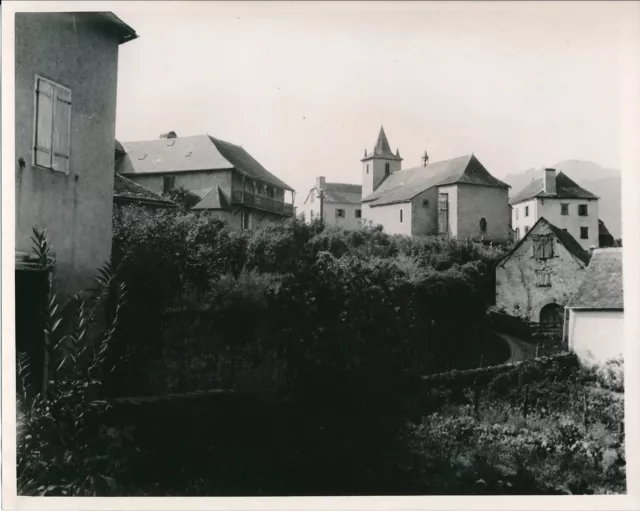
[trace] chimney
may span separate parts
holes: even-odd
[[[160,137],[162,139],[173,139],[178,138],[176,132],[174,131],[169,131],[171,132],[161,134]]]
[[[544,194],[557,194],[556,185],[556,170],[552,168],[546,168],[544,172]]]
[[[316,178],[316,187],[318,191],[319,192],[324,189],[326,184],[324,175]]]

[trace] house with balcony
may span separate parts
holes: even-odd
[[[293,217],[295,192],[292,188],[270,172],[242,147],[207,135],[180,137],[173,130],[154,140],[122,143],[124,154],[117,167],[118,173],[156,194],[165,194],[177,188],[184,188],[202,199],[192,209],[196,211],[207,211],[238,229],[250,230],[272,222],[279,222]]]
[[[599,197],[587,190],[581,187],[562,172],[557,173],[554,168],[548,168],[539,172],[539,177],[533,180],[522,190],[510,200],[512,207],[512,224],[515,231],[516,240],[522,239],[538,220],[543,217],[559,228],[568,232],[587,250],[599,247],[600,243],[600,231],[598,205]]]

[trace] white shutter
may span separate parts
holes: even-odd
[[[54,89],[52,84],[40,78],[36,78],[35,124],[34,151],[34,164],[50,168],[52,161],[52,141],[53,119]]]
[[[54,112],[53,135],[53,160],[52,169],[68,173],[69,169],[70,143],[70,126],[71,104],[71,91],[62,87],[56,87],[55,92]]]

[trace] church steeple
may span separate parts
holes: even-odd
[[[375,145],[373,149],[370,153],[366,152],[363,161],[366,159],[381,158],[391,160],[402,160],[399,155],[399,151],[396,151],[395,156],[391,149],[383,126],[381,126],[379,134]]]

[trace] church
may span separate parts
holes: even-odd
[[[392,234],[417,235],[434,235],[504,243],[512,239],[511,208],[509,204],[509,185],[493,177],[473,154],[430,164],[428,155],[425,150],[421,166],[403,169],[399,150],[392,151],[383,127],[381,127],[375,146],[371,151],[365,150],[362,162],[362,218],[364,222],[382,226],[385,232]]]

